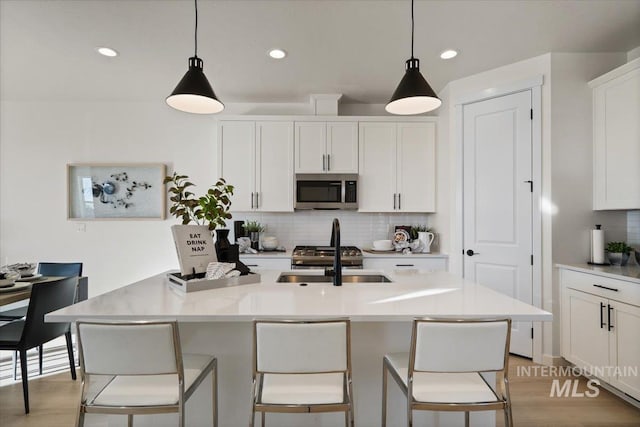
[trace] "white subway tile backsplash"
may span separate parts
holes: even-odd
[[[353,245],[363,248],[371,247],[372,241],[390,238],[395,225],[429,225],[429,214],[395,214],[373,213],[361,213],[349,211],[297,211],[293,213],[234,213],[232,220],[227,221],[227,228],[232,229],[233,221],[248,220],[257,221],[266,227],[264,235],[272,235],[278,238],[280,244],[290,250],[297,245],[320,245],[329,243],[333,218],[339,218],[341,227],[341,245]],[[233,232],[230,237],[234,239]]]

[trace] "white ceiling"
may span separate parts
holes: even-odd
[[[385,103],[402,76],[405,60],[410,56],[410,0],[277,1],[199,0],[199,56],[204,60],[205,72],[222,102],[306,102],[310,93],[342,93],[347,102]],[[169,94],[187,69],[187,58],[193,54],[193,0],[96,0],[92,1],[26,0],[0,0],[0,97],[7,100],[162,100]],[[432,1],[416,0],[416,55],[421,61],[421,71],[436,91],[441,90],[449,81],[548,52],[626,52],[640,45],[640,0],[462,1]],[[98,55],[93,49],[104,44],[121,52],[119,57],[111,59]],[[266,55],[271,47],[281,47],[290,54],[284,61],[274,61]],[[446,48],[457,48],[461,55],[450,61],[440,60],[439,53]]]

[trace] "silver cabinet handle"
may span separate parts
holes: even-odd
[[[251,192],[251,209],[255,208],[254,207],[254,192]]]
[[[328,154],[326,155],[327,159],[327,171],[330,171],[331,170],[330,163],[330,154]]]
[[[324,171],[328,170],[326,168],[326,156],[324,153],[322,156],[323,166],[322,168],[323,170]]]
[[[398,210],[401,210],[401,193],[398,193]]]

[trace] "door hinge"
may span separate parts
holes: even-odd
[[[530,109],[530,119],[533,120],[533,109]]]
[[[535,338],[534,337],[534,330],[535,329],[531,328],[531,339]]]
[[[533,267],[534,264],[534,257],[532,253],[530,257],[530,262]]]

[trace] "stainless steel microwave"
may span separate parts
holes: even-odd
[[[358,174],[296,174],[295,193],[295,209],[357,209],[357,188]]]

